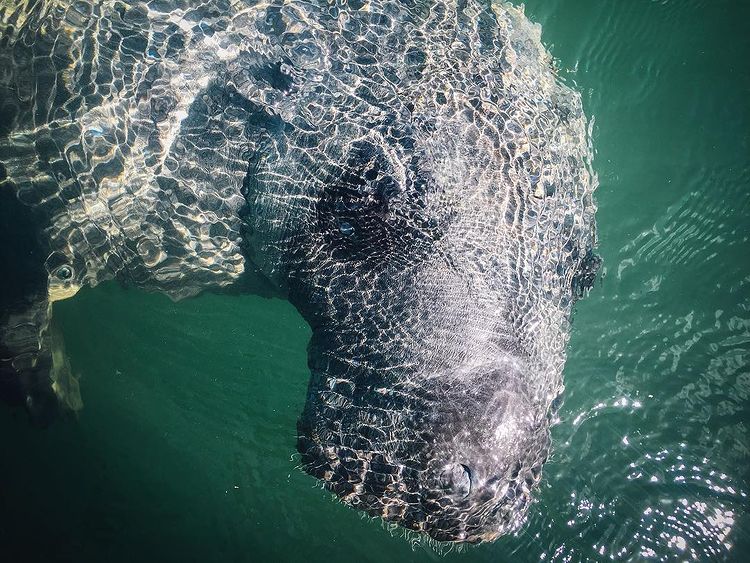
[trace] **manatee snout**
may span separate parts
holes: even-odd
[[[349,505],[414,530],[425,532],[438,541],[475,543],[491,540],[520,526],[529,501],[531,488],[538,480],[548,447],[547,420],[541,405],[535,406],[523,381],[524,372],[513,361],[499,367],[459,370],[455,377],[427,377],[414,374],[401,378],[413,384],[389,390],[370,383],[379,377],[374,373],[315,373],[299,428],[298,446],[306,472],[324,481],[325,486]]]

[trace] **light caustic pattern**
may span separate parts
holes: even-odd
[[[486,2],[255,2],[155,0],[148,2],[36,2],[3,8],[2,99],[10,124],[0,140],[0,159],[17,198],[43,216],[49,278],[46,301],[72,296],[80,287],[113,278],[182,298],[208,287],[228,286],[250,271],[259,272],[289,298],[314,328],[310,349],[311,385],[299,428],[303,465],[346,502],[442,540],[475,542],[492,539],[521,526],[548,451],[550,419],[560,393],[571,306],[595,272],[592,194],[596,186],[580,95],[558,81],[538,29],[517,8]]]

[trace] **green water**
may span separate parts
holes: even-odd
[[[45,432],[29,428],[24,412],[0,407],[0,561],[288,561],[391,560],[502,561],[641,559],[745,560],[750,554],[750,522],[747,514],[750,471],[750,251],[748,215],[750,211],[750,2],[713,0],[535,0],[527,3],[527,13],[543,26],[543,37],[567,78],[582,91],[587,112],[596,117],[600,249],[607,272],[591,296],[577,307],[567,367],[565,400],[554,435],[555,451],[526,526],[516,537],[442,556],[344,508],[295,467],[295,421],[302,408],[308,379],[305,349],[310,330],[289,303],[249,296],[206,295],[174,305],[165,297],[104,285],[55,306],[74,371],[80,374],[85,409],[73,420],[61,421]]]

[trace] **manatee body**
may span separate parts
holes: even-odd
[[[63,403],[76,408],[80,401],[51,317],[52,303],[109,278],[181,299],[207,289],[269,287],[289,299],[311,325],[309,393],[298,427],[303,466],[346,503],[442,541],[488,541],[520,527],[549,449],[549,427],[560,392],[571,308],[595,275],[593,189],[587,126],[578,94],[557,80],[538,30],[515,7],[486,0],[213,1],[161,0],[26,0],[0,3],[0,257],[4,266],[0,319],[0,391],[6,399],[25,402],[33,416],[44,421]]]

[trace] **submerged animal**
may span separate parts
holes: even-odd
[[[0,319],[0,391],[7,400],[25,403],[33,417],[46,421],[60,406],[80,403],[52,317],[53,303],[109,278],[181,299],[208,289],[269,287],[292,302],[312,327],[309,355],[311,378],[297,443],[304,469],[349,505],[443,541],[488,542],[521,526],[550,447],[550,426],[560,394],[571,308],[595,277],[593,176],[587,126],[579,95],[558,80],[536,27],[516,7],[488,0],[91,0],[3,0],[0,9],[0,255],[3,267]]]

